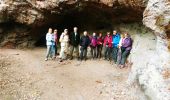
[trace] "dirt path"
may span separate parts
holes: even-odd
[[[130,68],[120,69],[113,66],[106,61],[102,60],[93,60],[83,61],[78,67],[77,65],[79,62],[75,60],[66,62],[69,63],[65,65],[59,64],[57,60],[53,61],[44,61],[45,49],[41,48],[37,48],[32,50],[18,50],[4,49],[0,49],[0,100],[145,100],[144,96],[137,86],[132,86],[130,87],[126,85],[126,81],[129,73]]]

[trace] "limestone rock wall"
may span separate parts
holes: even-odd
[[[129,76],[129,81],[136,80],[138,81],[142,88],[148,98],[148,99],[155,100],[169,100],[170,98],[170,93],[168,89],[169,81],[170,77],[165,80],[162,74],[165,70],[169,70],[170,68],[170,53],[168,49],[168,43],[169,39],[168,35],[170,34],[169,32],[170,18],[170,1],[168,0],[149,0],[146,8],[143,15],[143,21],[144,25],[148,27],[152,31],[156,38],[155,44],[151,44],[151,40],[146,43],[148,34],[145,38],[139,37],[138,38],[139,43],[138,44],[136,40],[134,45],[136,45],[137,44],[141,46],[135,47],[132,51],[132,55],[133,65],[131,73]],[[151,49],[149,48],[155,45],[155,49]],[[144,47],[143,41],[145,45]],[[146,47],[148,44],[147,48]]]

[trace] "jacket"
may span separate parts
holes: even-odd
[[[58,41],[58,37],[57,34],[54,34],[54,39],[57,46]]]
[[[98,37],[97,40],[97,45],[100,46],[98,45],[103,45],[103,37]]]
[[[78,46],[80,42],[80,34],[78,33],[77,32],[76,36],[74,32],[70,34],[70,44],[74,46]]]
[[[125,38],[122,40],[122,47],[126,48],[126,52],[127,51],[132,49],[132,42],[133,42],[131,38],[129,37]]]
[[[49,46],[51,45],[55,45],[54,38],[54,34],[48,33],[46,35],[46,45]]]
[[[68,46],[69,38],[69,36],[67,35],[63,35],[63,33],[60,37],[60,42],[62,47]]]
[[[108,46],[110,49],[112,46],[112,36],[106,36],[104,39],[104,46]]]
[[[118,47],[120,39],[120,34],[118,32],[117,34],[112,36],[112,47]]]
[[[89,46],[90,44],[90,40],[89,36],[82,36],[80,40],[80,46],[85,47],[85,48]]]
[[[97,36],[92,36],[91,39],[91,46],[93,47],[97,47]]]

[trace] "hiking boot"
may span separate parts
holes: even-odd
[[[120,65],[120,67],[121,69],[125,67],[125,65]]]
[[[62,58],[61,60],[60,58],[59,62],[63,62]]]
[[[73,57],[70,57],[69,60],[73,60]]]

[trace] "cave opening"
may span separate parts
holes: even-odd
[[[52,13],[48,13],[47,11],[45,24],[40,27],[36,27],[33,31],[32,33],[37,34],[37,35],[35,39],[36,41],[34,45],[38,47],[39,46],[45,46],[46,43],[45,36],[47,32],[49,27],[50,27],[53,29],[57,29],[58,31],[58,37],[59,37],[63,30],[66,28],[69,30],[69,34],[73,31],[73,27],[77,26],[81,35],[83,31],[87,30],[90,35],[93,32],[100,33],[98,32],[106,33],[107,31],[111,31],[117,27],[116,25],[120,24],[133,23],[141,23],[142,19],[142,13],[139,12],[129,8],[124,8],[118,7],[115,9],[108,7],[108,6],[91,3],[87,4],[82,4],[85,6],[77,7],[72,7],[64,6],[62,11],[60,14]]]

